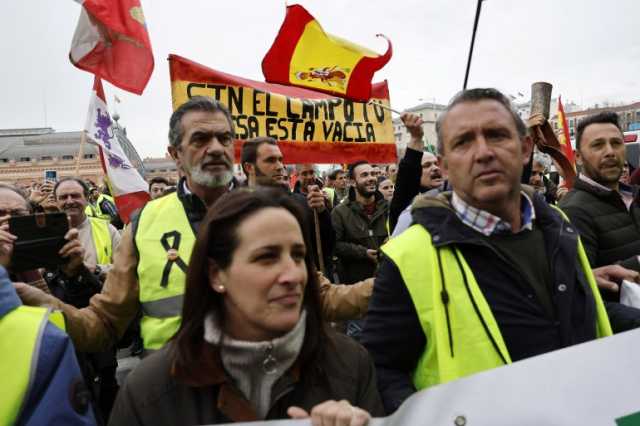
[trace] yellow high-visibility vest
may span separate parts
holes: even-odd
[[[410,294],[427,341],[426,347],[418,362],[413,375],[414,384],[418,390],[511,363],[511,358],[492,312],[469,266],[458,249],[448,246],[437,248],[433,245],[430,233],[421,225],[415,224],[383,246],[382,251],[395,263]],[[580,264],[589,283],[596,307],[596,329],[598,337],[608,336],[613,333],[583,246],[578,242],[578,253]],[[443,300],[443,279],[446,286],[448,313]],[[454,352],[450,346],[453,340],[459,349]]]
[[[91,227],[92,237],[96,251],[97,259],[98,264],[104,265],[113,263],[112,256],[112,241],[108,226],[110,226],[108,222],[98,218],[88,217]]]
[[[142,210],[134,239],[139,253],[138,273],[140,302],[142,307],[141,332],[145,349],[152,350],[161,348],[176,332],[180,324],[187,267],[195,241],[195,236],[183,206],[176,192],[149,202]]]
[[[51,322],[64,331],[64,318],[61,312],[45,308],[25,306],[19,306],[0,318],[0,376],[4,390],[0,399],[0,424],[5,425],[13,424],[19,418],[23,406],[33,384],[32,380],[36,373],[37,362],[40,350],[48,348],[41,348],[40,344],[47,321]]]

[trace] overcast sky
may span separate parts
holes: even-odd
[[[604,101],[627,102],[640,100],[640,0],[597,1],[593,0],[485,0],[483,4],[469,86],[493,86],[515,96],[520,91],[528,99],[532,81],[550,81],[554,86],[554,94],[585,106]],[[155,57],[155,69],[142,97],[130,94],[105,83],[107,102],[114,106],[113,93],[123,101],[116,107],[132,141],[143,157],[164,155],[171,107],[167,54],[175,53],[221,71],[252,79],[263,80],[260,65],[284,18],[285,2],[278,0],[231,1],[217,0],[142,0]],[[425,101],[447,102],[462,86],[476,4],[476,0],[306,0],[300,1],[327,31],[380,52],[384,51],[386,42],[375,37],[376,33],[385,33],[393,42],[394,54],[388,65],[376,74],[375,80],[389,79],[392,106],[401,110]],[[84,124],[92,82],[91,75],[72,66],[67,57],[80,10],[79,4],[71,0],[5,0],[0,7],[0,128],[16,128],[50,126],[59,131],[80,130]]]

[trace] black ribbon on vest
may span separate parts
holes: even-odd
[[[187,272],[187,265],[180,257],[178,253],[181,238],[181,234],[177,231],[166,232],[161,238],[161,243],[163,247],[168,254],[168,259],[163,270],[161,283],[161,287],[166,288],[168,285],[171,269],[174,263],[185,273]],[[170,253],[175,250],[175,256],[173,259]],[[169,243],[169,238],[173,238],[171,246]]]

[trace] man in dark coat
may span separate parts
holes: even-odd
[[[378,386],[387,412],[392,413],[414,391],[606,335],[611,332],[590,266],[579,254],[581,249],[577,231],[558,212],[530,189],[521,186],[523,168],[530,158],[533,142],[526,134],[526,127],[503,94],[494,89],[471,89],[458,94],[437,121],[439,152],[453,190],[433,197],[419,196],[413,204],[413,226],[381,248],[384,254],[377,276],[361,340],[374,359],[378,375]]]
[[[342,265],[342,272],[341,281],[348,284],[356,282],[373,276],[375,272],[378,258],[378,250],[388,237],[387,225],[388,209],[388,204],[377,190],[377,179],[371,174],[372,166],[364,160],[350,165],[349,170],[350,178],[354,180],[355,186],[351,188],[348,199],[335,208],[331,214],[334,228],[336,233],[336,255]]]
[[[595,267],[617,263],[626,268],[640,272],[640,207],[637,187],[629,186],[619,182],[625,162],[625,150],[623,134],[620,127],[617,114],[613,112],[603,112],[583,119],[577,126],[576,145],[576,159],[582,170],[573,188],[560,203],[560,207],[565,211],[574,226],[578,229],[591,265]],[[616,314],[609,309],[614,331],[622,331],[640,325],[639,321],[616,321]],[[618,286],[612,285],[608,291],[603,291],[604,298],[609,302],[617,302],[619,298]]]

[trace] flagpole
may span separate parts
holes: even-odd
[[[79,177],[80,162],[83,155],[84,144],[86,143],[86,132],[84,129],[81,134],[81,137],[79,149],[76,161],[75,170],[75,177]]]
[[[371,101],[369,101],[368,104],[375,105],[381,107],[381,108],[391,112],[395,113],[399,115],[403,115],[401,114],[403,113],[379,103]]]
[[[477,5],[475,18],[471,41],[468,58],[466,70],[463,87],[463,90],[466,90],[467,86],[470,69],[471,62],[474,48],[476,34],[479,20],[482,2],[484,0],[478,0]]]
[[[324,265],[324,261],[322,248],[322,244],[320,232],[319,218],[317,210],[314,207],[313,211],[316,241],[318,259],[320,271],[324,274],[325,272]]]

